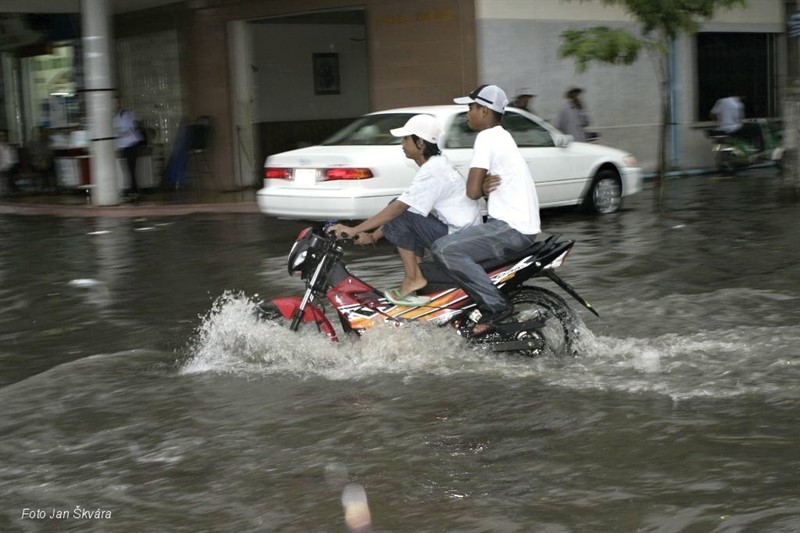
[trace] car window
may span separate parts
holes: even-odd
[[[517,113],[508,112],[503,115],[502,125],[512,136],[519,147],[553,147],[555,144],[549,131],[543,126]],[[467,127],[466,113],[462,113],[455,116],[449,127],[445,141],[445,148],[472,148],[477,132]]]
[[[466,113],[460,113],[454,117],[447,131],[445,142],[445,148],[472,148],[477,132],[468,127],[466,119]]]
[[[512,112],[508,112],[503,116],[502,125],[511,134],[518,146],[523,147],[551,147],[556,146],[549,131],[545,127],[534,121],[522,115]]]
[[[394,113],[392,114],[380,114],[363,116],[347,126],[323,142],[322,145],[389,145],[400,144],[401,139],[390,134],[391,129],[402,127],[412,115],[407,113]]]

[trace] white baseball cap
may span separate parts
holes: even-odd
[[[474,90],[468,95],[463,97],[455,98],[454,102],[458,104],[468,104],[475,103],[493,110],[499,113],[504,113],[508,100],[504,91],[499,87],[495,85],[482,85]]]
[[[413,135],[436,145],[442,133],[442,128],[437,119],[431,115],[425,114],[420,114],[411,117],[403,127],[389,130],[391,134],[396,137],[403,137]]]

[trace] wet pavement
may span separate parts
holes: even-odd
[[[446,328],[376,328],[360,339],[335,344],[309,330],[305,336],[254,320],[254,301],[302,293],[302,282],[286,274],[286,254],[302,225],[249,212],[201,212],[171,217],[171,204],[148,216],[0,216],[0,531],[344,531],[343,488],[355,482],[366,491],[374,531],[522,532],[695,531],[795,533],[800,522],[798,413],[800,409],[800,251],[797,238],[800,204],[784,200],[774,171],[753,171],[733,177],[701,176],[667,181],[660,206],[652,182],[617,214],[594,218],[572,210],[546,210],[542,215],[544,231],[578,241],[560,274],[598,309],[600,318],[579,310],[587,326],[576,358],[498,356],[473,350]],[[347,250],[351,272],[377,287],[395,286],[401,277],[400,260],[388,245]]]

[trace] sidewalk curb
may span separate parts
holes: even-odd
[[[99,207],[88,205],[60,205],[0,203],[0,214],[31,215],[45,215],[67,217],[130,217],[153,216],[177,216],[201,213],[240,213],[255,214],[260,212],[256,203],[242,203],[179,204],[141,204],[137,205],[125,204],[114,206]]]

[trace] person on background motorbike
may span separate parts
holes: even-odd
[[[465,292],[476,302],[482,316],[472,331],[472,336],[477,337],[494,330],[496,325],[513,314],[513,306],[493,283],[479,262],[516,254],[525,250],[533,245],[540,230],[539,202],[533,179],[527,164],[510,133],[500,125],[508,101],[505,92],[497,85],[482,85],[467,96],[454,99],[457,104],[470,104],[466,122],[470,128],[479,132],[475,138],[473,155],[467,180],[467,196],[476,200],[488,192],[488,220],[483,224],[470,227],[437,240],[431,249],[434,260],[447,270]]]
[[[733,95],[717,100],[710,112],[711,117],[717,121],[717,127],[719,131],[725,134],[730,134],[740,129],[744,119],[744,103],[739,95]]]
[[[727,97],[718,99],[715,103],[710,112],[711,117],[717,121],[717,129],[715,134],[720,135],[726,135],[730,137],[741,139],[759,151],[763,149],[763,142],[760,129],[758,125],[744,122],[745,116],[745,107],[744,103],[745,97],[741,95],[732,95]]]
[[[419,264],[425,252],[439,238],[482,223],[478,199],[467,197],[465,179],[450,163],[437,146],[442,129],[436,118],[430,115],[422,114],[411,117],[403,127],[390,130],[391,134],[402,139],[402,148],[406,157],[416,162],[419,168],[410,185],[400,196],[375,215],[353,227],[336,224],[327,229],[339,235],[346,234],[357,235],[357,244],[373,243],[382,236],[396,246],[404,267],[404,276],[400,287],[387,290],[384,294],[390,302],[400,305],[423,305],[430,301],[428,297],[417,296],[415,292],[428,284],[420,269]]]

